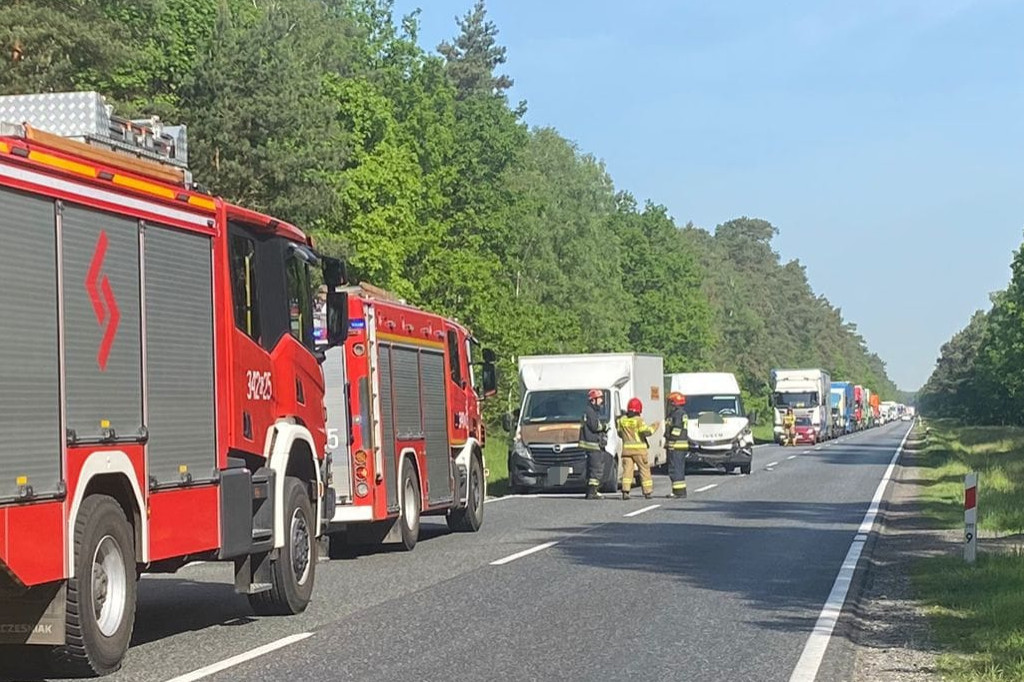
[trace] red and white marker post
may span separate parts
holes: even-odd
[[[973,472],[965,475],[964,511],[965,515],[965,535],[964,558],[967,563],[975,563],[977,552],[977,492],[978,474]]]

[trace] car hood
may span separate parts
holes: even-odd
[[[689,421],[687,431],[688,439],[700,442],[731,440],[737,437],[749,424],[748,418],[740,417],[721,417],[716,420],[701,421],[703,418]]]

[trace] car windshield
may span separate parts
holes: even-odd
[[[582,417],[588,401],[586,388],[585,389],[561,390],[533,391],[527,394],[522,411],[522,424],[549,422],[578,422]],[[608,396],[605,390],[605,400],[601,410],[602,419],[608,419]]]
[[[796,426],[811,426],[811,422],[810,418],[806,417],[798,417],[795,422]]]
[[[744,416],[740,397],[735,395],[687,395],[685,407],[688,418],[696,418],[700,413],[713,412],[725,416]]]
[[[805,408],[814,406],[816,397],[815,393],[807,392],[778,392],[774,393],[776,406],[784,407]]]

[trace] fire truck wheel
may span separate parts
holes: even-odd
[[[73,675],[106,675],[119,669],[130,642],[134,624],[137,592],[134,535],[132,528],[118,502],[106,495],[92,495],[82,502],[74,528],[75,577],[68,580],[66,598],[66,644],[56,650],[56,667]]]
[[[284,484],[283,502],[285,513],[284,520],[285,542],[277,558],[271,563],[272,589],[249,596],[251,606],[257,615],[293,615],[304,611],[311,598],[317,561],[317,546],[312,506],[303,482],[296,477],[286,477]]]
[[[471,460],[468,482],[468,499],[466,508],[451,510],[446,518],[449,529],[455,532],[476,532],[483,524],[485,484],[482,468],[477,457],[473,456]]]
[[[414,548],[418,540],[420,524],[420,487],[416,470],[407,459],[403,468],[401,491],[402,490],[401,510],[398,521],[401,534],[401,545],[405,550],[410,551]]]

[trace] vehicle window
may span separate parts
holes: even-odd
[[[462,385],[461,351],[457,333],[455,331],[449,330],[447,334],[449,355],[449,369],[452,382],[458,385]]]
[[[287,269],[288,302],[289,308],[289,331],[293,337],[308,348],[314,348],[313,317],[313,295],[309,267],[306,262],[293,255],[288,258]]]
[[[261,334],[255,252],[255,242],[250,238],[237,234],[230,237],[230,254],[234,311],[236,326],[256,342],[260,342]]]
[[[696,418],[700,413],[711,412],[725,416],[744,416],[739,396],[731,395],[688,395],[685,410],[689,418]]]
[[[523,410],[522,423],[530,423],[553,422],[562,423],[579,421],[584,414],[588,400],[586,390],[551,390],[529,392]],[[601,419],[609,419],[609,397],[606,391],[605,400],[601,409]]]

